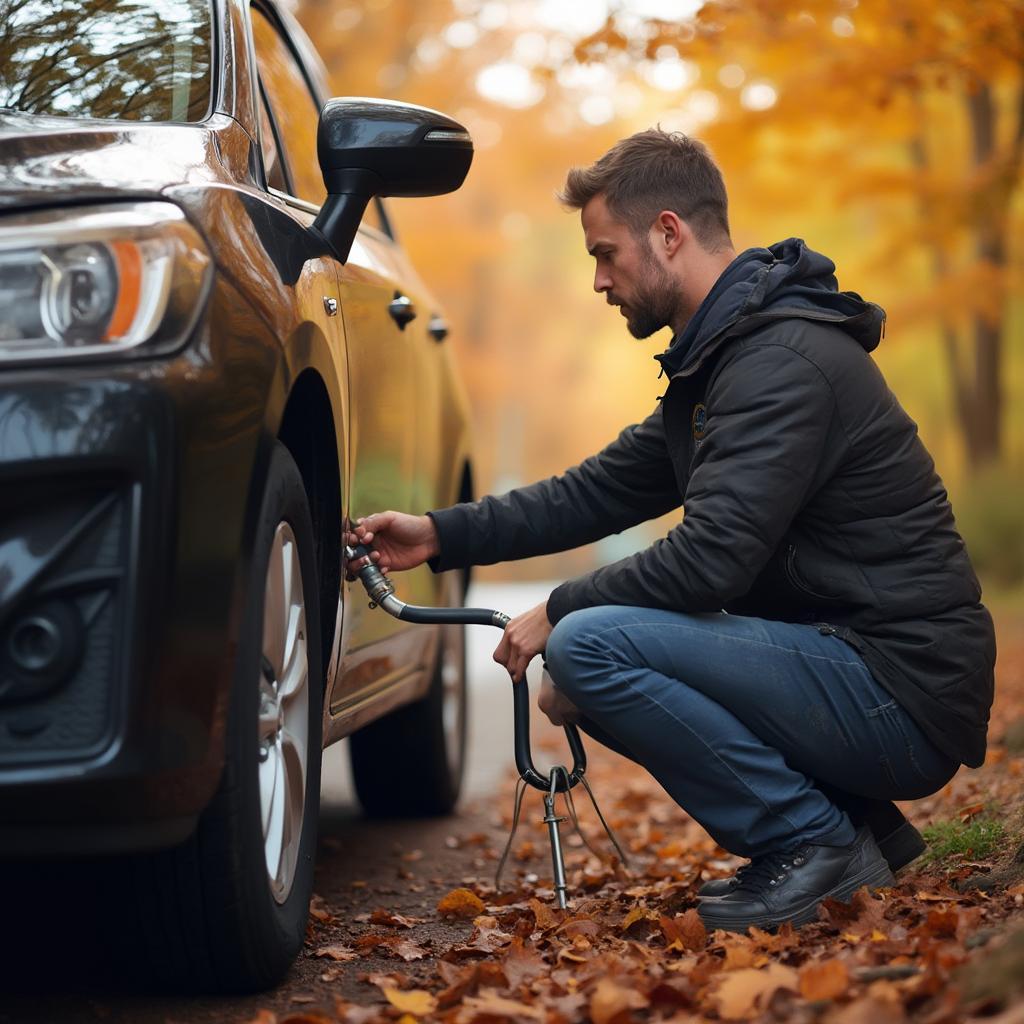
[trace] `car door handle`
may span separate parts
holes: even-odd
[[[428,332],[437,342],[441,342],[449,335],[449,326],[446,320],[438,314],[434,314],[431,318],[428,325]]]
[[[404,330],[405,326],[417,317],[417,311],[411,299],[400,292],[396,292],[393,299],[388,306],[389,313],[400,329]]]

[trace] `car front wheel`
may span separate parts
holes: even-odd
[[[273,449],[260,511],[226,739],[226,757],[221,786],[190,840],[179,848],[135,861],[135,879],[150,967],[157,981],[192,990],[249,991],[270,987],[282,978],[302,946],[312,886],[320,778],[322,691],[318,591],[311,517],[301,476],[288,450],[278,442]]]

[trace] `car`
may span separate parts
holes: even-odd
[[[380,100],[329,96],[323,65],[296,20],[271,0],[1,0],[0,73],[0,855],[26,863],[42,858],[113,867],[102,907],[147,979],[194,990],[259,990],[280,980],[303,944],[312,888],[322,748],[350,734],[354,780],[370,814],[442,814],[453,808],[459,792],[467,727],[463,626],[410,626],[370,608],[359,581],[347,581],[343,539],[351,517],[386,508],[417,512],[473,498],[469,406],[452,355],[444,313],[398,244],[383,197],[437,195],[457,189],[471,165],[473,143],[462,125],[435,110]],[[426,566],[395,577],[399,597],[414,604],[460,604],[469,581],[466,572],[432,573]]]

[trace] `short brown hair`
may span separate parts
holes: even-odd
[[[721,173],[704,144],[679,132],[665,132],[658,127],[636,133],[618,142],[590,167],[571,169],[558,199],[570,209],[581,209],[596,195],[603,195],[610,212],[628,225],[636,236],[644,236],[661,210],[671,210],[689,225],[701,246],[712,251],[731,241],[728,223],[727,194]]]

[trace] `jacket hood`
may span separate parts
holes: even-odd
[[[866,351],[871,351],[880,343],[886,314],[878,305],[864,300],[855,292],[838,290],[834,263],[827,257],[809,248],[802,239],[790,238],[766,248],[750,248],[739,254],[724,270],[682,333],[674,337],[668,349],[655,357],[668,375],[693,372],[726,333],[740,334],[772,319],[797,318],[827,322],[839,327],[856,339]]]

